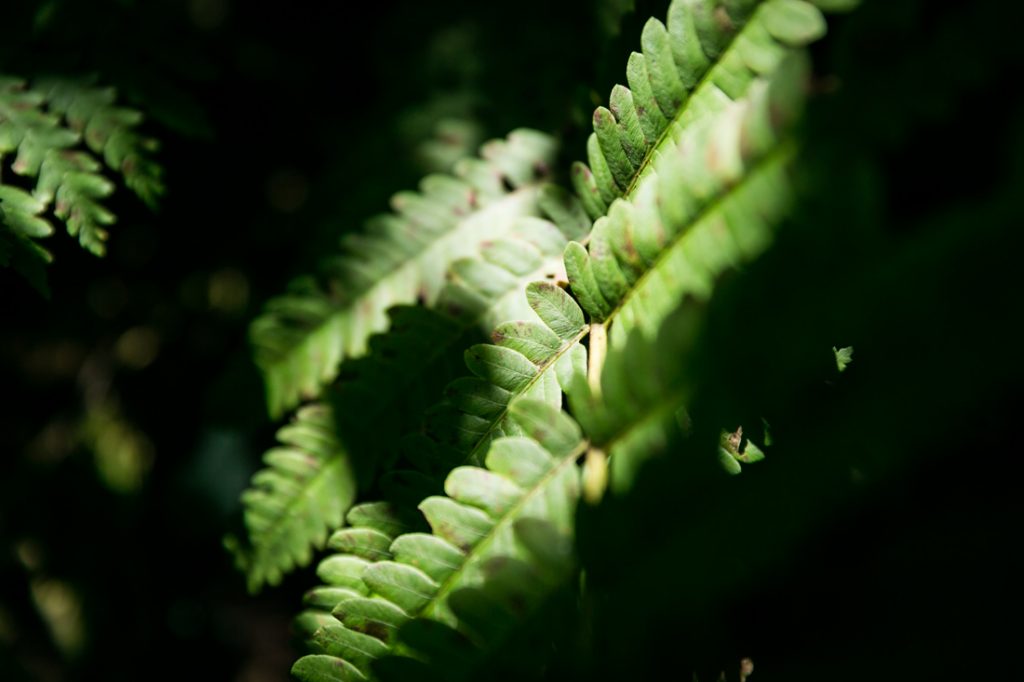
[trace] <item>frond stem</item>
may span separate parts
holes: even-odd
[[[601,372],[607,351],[607,328],[605,323],[591,323],[590,328],[588,363],[588,380],[593,396],[601,396]]]

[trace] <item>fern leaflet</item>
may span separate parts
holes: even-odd
[[[283,575],[297,565],[310,563],[312,548],[323,548],[329,530],[339,526],[355,495],[355,483],[347,455],[335,436],[334,421],[329,409],[321,405],[309,405],[298,411],[292,423],[281,428],[277,435],[282,445],[268,451],[263,457],[267,467],[253,475],[252,486],[242,496],[250,546],[243,549],[237,541],[229,537],[226,543],[235,555],[239,567],[246,572],[250,591],[256,592],[264,583],[277,584]]]
[[[574,374],[585,372],[586,350],[578,341],[587,332],[582,311],[562,289],[547,282],[536,282],[527,288],[527,297],[540,322],[520,321],[499,325],[495,334],[500,345],[479,344],[467,351],[467,364],[475,376],[457,379],[448,386],[446,399],[429,413],[426,432],[408,435],[400,445],[404,460],[415,468],[411,471],[396,470],[386,475],[380,483],[395,496],[405,496],[413,506],[435,487],[434,480],[460,464],[482,464],[492,440],[502,437],[523,435],[522,427],[510,416],[510,405],[517,398],[524,397],[544,402],[558,409],[561,405],[563,387],[568,386]]]
[[[126,186],[152,208],[164,191],[161,168],[153,162],[150,156],[158,147],[157,141],[139,134],[135,129],[142,121],[142,114],[135,110],[114,105],[116,92],[111,88],[94,87],[90,80],[76,81],[49,78],[39,80],[35,85],[36,89],[43,92],[50,111],[61,114],[67,121],[70,128],[78,133],[89,148],[103,159],[109,168],[123,175]]]
[[[825,23],[816,7],[801,0],[674,0],[669,7],[666,24],[652,17],[644,27],[641,41],[642,51],[631,54],[627,69],[628,88],[617,84],[611,92],[608,108],[598,106],[593,117],[593,132],[587,142],[588,165],[577,162],[572,169],[573,182],[590,215],[596,219],[606,213],[616,197],[629,197],[658,154],[660,146],[686,129],[717,115],[729,102],[743,97],[755,77],[771,75],[792,47],[801,47],[825,35]]]
[[[342,363],[340,380],[329,395],[336,423],[322,423],[323,430],[331,429],[338,447],[348,453],[360,481],[369,486],[378,457],[395,449],[396,436],[416,427],[412,423],[382,434],[379,428],[381,420],[396,414],[420,415],[441,389],[435,377],[450,378],[448,350],[465,346],[464,340],[474,336],[480,326],[492,327],[500,320],[529,315],[539,322],[523,295],[526,284],[541,276],[547,281],[566,281],[560,255],[570,237],[582,235],[591,224],[574,198],[558,188],[547,186],[541,189],[538,204],[557,224],[534,217],[518,218],[505,237],[484,244],[476,258],[462,258],[453,264],[434,310],[403,305],[389,310],[390,332],[372,337],[368,345],[369,355]],[[264,533],[249,535],[250,554],[276,556],[276,546],[264,547],[264,542],[277,540]],[[479,400],[464,380],[459,390],[451,389],[452,400],[463,405],[455,414],[464,416],[468,404]],[[535,337],[545,330],[536,322],[520,322],[507,331],[510,345],[523,340],[513,332],[533,331]],[[279,573],[250,572],[250,588],[255,590],[263,579],[280,577]],[[278,563],[274,569],[284,571],[308,561],[308,551],[303,562]],[[551,376],[541,380],[549,394],[561,395],[561,388],[551,388]],[[328,531],[340,526],[340,516],[333,516]],[[305,538],[312,542],[319,536],[311,535]]]
[[[5,155],[16,153],[10,169],[17,175],[36,180],[31,191],[0,182],[0,220],[15,242],[46,262],[50,260],[48,252],[32,240],[50,235],[53,230],[43,215],[51,208],[55,216],[65,222],[69,233],[77,237],[82,246],[96,255],[104,255],[107,228],[116,218],[101,202],[113,192],[114,185],[100,173],[100,164],[92,154],[79,148],[80,141],[104,158],[112,169],[120,173],[129,187],[152,206],[163,189],[159,179],[160,170],[148,155],[156,147],[154,142],[137,134],[134,129],[141,120],[141,114],[134,110],[113,106],[114,90],[93,88],[81,83],[56,79],[44,80],[29,87],[20,79],[0,76],[0,163]]]
[[[336,584],[343,584],[360,595],[343,599],[332,609],[337,621],[324,621],[311,637],[316,654],[299,660],[292,672],[308,680],[338,672],[332,679],[353,679],[354,673],[369,674],[372,661],[396,652],[428,657],[442,655],[455,625],[462,623],[471,637],[486,641],[515,626],[527,604],[537,600],[571,568],[569,544],[574,507],[579,488],[576,460],[585,447],[576,424],[555,407],[526,399],[512,409],[525,436],[500,438],[493,442],[487,456],[488,469],[461,466],[450,473],[444,486],[448,495],[427,498],[420,506],[434,533],[411,533],[398,536],[387,550],[394,560],[361,561],[346,557],[334,558],[335,566],[346,572],[330,576]],[[459,677],[458,670],[448,668],[447,675]],[[472,657],[461,662],[471,669]],[[389,680],[386,667],[379,672]]]
[[[769,83],[760,81],[753,86],[747,100],[733,103],[716,119],[687,131],[671,149],[662,152],[629,201],[619,199],[612,204],[609,214],[596,222],[587,248],[571,243],[566,251],[566,267],[574,293],[591,318],[609,328],[612,346],[622,343],[630,330],[638,327],[653,335],[664,316],[687,294],[706,299],[718,274],[760,254],[770,241],[773,228],[788,207],[792,194],[786,170],[796,148],[785,137],[802,108],[806,61],[794,53]]]
[[[537,180],[545,174],[554,148],[551,139],[534,131],[520,130],[483,146],[481,159],[466,160],[456,165],[455,176],[427,176],[418,193],[396,193],[391,202],[396,212],[371,221],[365,234],[348,235],[342,242],[346,252],[326,264],[327,289],[308,277],[296,281],[287,295],[271,300],[250,329],[256,361],[264,373],[269,411],[275,417],[304,399],[315,398],[336,376],[341,360],[365,354],[368,337],[387,328],[387,309],[397,304],[419,302],[432,305],[443,287],[445,272],[451,263],[478,250],[480,244],[504,236],[520,216],[536,214]]]
[[[538,322],[523,293],[527,284],[538,279],[550,282],[566,283],[561,254],[569,239],[583,235],[590,225],[576,199],[551,185],[542,189],[538,204],[556,223],[534,217],[519,218],[504,237],[484,244],[475,258],[462,258],[451,265],[446,282],[433,308],[398,306],[388,313],[393,319],[388,333],[371,338],[367,356],[343,363],[338,381],[330,394],[340,420],[340,435],[356,456],[370,458],[370,453],[390,450],[395,436],[416,428],[419,422],[397,423],[395,433],[382,434],[376,426],[381,418],[392,420],[395,412],[417,419],[454,374],[453,351],[461,350],[480,338],[480,329],[490,330],[503,320],[525,318]]]

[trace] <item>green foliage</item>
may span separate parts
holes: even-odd
[[[371,661],[384,659],[374,667],[383,679],[401,679],[415,659],[446,663],[446,675],[453,679],[475,679],[474,670],[488,643],[521,626],[519,620],[571,571],[571,529],[580,480],[575,460],[585,449],[577,426],[557,409],[540,401],[522,400],[511,409],[517,424],[525,435],[495,438],[488,451],[485,468],[464,466],[454,468],[445,481],[445,496],[429,496],[418,505],[432,533],[404,533],[387,540],[376,533],[369,537],[381,540],[372,550],[345,531],[339,531],[333,544],[359,550],[363,558],[336,556],[323,561],[318,572],[331,586],[348,589],[356,594],[341,593],[331,612],[338,622],[318,619],[310,640],[314,654],[296,662],[295,674],[346,669],[336,658],[348,661],[363,674],[369,674]]]
[[[292,676],[310,680],[650,680],[821,680],[989,679],[1004,674],[1013,631],[997,626],[1020,573],[1006,555],[1020,511],[1007,429],[1023,371],[1001,359],[1013,345],[1024,168],[1024,100],[1011,86],[1024,61],[1012,10],[995,3],[872,2],[846,17],[855,0],[532,0],[512,6],[462,1],[359,6],[360,22],[327,22],[328,11],[271,3],[30,0],[5,7],[0,72],[44,75],[79,63],[103,81],[31,78],[0,81],[0,262],[11,266],[15,294],[4,299],[0,382],[16,400],[3,427],[9,446],[0,485],[0,680],[149,676],[154,678]],[[175,195],[158,217],[113,230],[162,191],[140,117],[125,100],[174,133],[163,141]],[[61,261],[45,316],[34,297],[17,296],[19,269],[37,283],[51,252]],[[200,108],[209,110],[208,139],[189,134]],[[113,258],[100,262],[76,249],[102,250],[108,228]],[[249,319],[256,363],[238,351]],[[317,263],[286,289],[291,263]],[[217,547],[227,524],[235,571]],[[402,186],[386,214],[359,224]],[[298,611],[290,647],[283,633],[291,610]],[[66,225],[75,239],[46,238]],[[253,116],[266,131],[253,145]]]
[[[835,355],[836,365],[839,372],[845,371],[853,359],[853,346],[849,347],[839,348],[833,347],[833,352]]]
[[[545,628],[544,617],[569,611],[586,628],[589,571],[602,563],[578,535],[575,520],[629,500],[648,472],[684,451],[699,459],[701,476],[722,476],[763,460],[771,439],[766,421],[748,404],[732,413],[707,402],[716,389],[698,364],[712,304],[724,281],[758,262],[807,196],[800,179],[807,155],[803,118],[812,85],[812,63],[806,47],[826,34],[825,12],[852,10],[855,2],[787,0],[674,0],[664,22],[650,18],[626,67],[627,86],[615,85],[606,106],[597,107],[586,146],[587,163],[576,162],[569,171],[577,199],[547,183],[554,152],[547,137],[520,130],[451,178],[429,177],[419,195],[399,194],[392,202],[398,214],[371,224],[366,236],[351,237],[321,283],[303,279],[290,296],[272,301],[251,332],[273,415],[327,394],[337,413],[331,443],[346,443],[352,461],[369,473],[357,475],[360,504],[316,526],[334,531],[297,626],[309,650],[291,669],[300,680],[534,678],[549,674],[561,635]],[[449,379],[440,403],[422,412],[405,396],[442,375]],[[305,564],[323,536],[296,535],[294,557],[276,569]],[[440,358],[461,345],[470,376],[457,377]],[[852,360],[852,348],[832,349],[840,373]],[[626,12],[630,2],[605,6],[604,18]],[[472,340],[480,330],[491,334],[491,344]],[[251,535],[254,550],[261,553],[264,540]]]
[[[824,20],[814,7],[800,0],[745,1],[728,3],[699,2],[672,2],[666,24],[652,17],[643,28],[642,51],[631,55],[626,73],[630,88],[619,85],[612,89],[608,108],[597,107],[593,120],[594,131],[587,143],[589,166],[577,162],[573,167],[573,181],[590,214],[596,218],[605,214],[616,197],[631,195],[653,158],[657,146],[688,128],[716,114],[731,101],[743,97],[755,77],[771,75],[789,52],[824,35]]]
[[[243,550],[232,537],[227,544],[235,553],[239,568],[247,573],[250,589],[257,590],[263,583],[278,584],[283,574],[297,566],[311,562],[313,548],[323,549],[329,530],[339,526],[355,495],[355,488],[347,455],[334,433],[333,418],[329,409],[321,405],[309,405],[298,411],[292,423],[281,428],[277,435],[281,445],[266,452],[263,461],[269,466],[253,475],[252,486],[242,498],[245,509],[245,522],[252,548]]]
[[[483,323],[493,330],[498,346],[474,345],[465,352],[465,363],[476,376],[455,380],[446,388],[447,401],[433,410],[430,419],[430,447],[451,450],[446,460],[479,462],[491,439],[516,430],[507,419],[506,408],[515,396],[529,395],[559,402],[561,391],[556,373],[572,371],[569,362],[585,363],[585,351],[577,342],[584,332],[583,315],[573,301],[550,281],[562,278],[560,253],[569,236],[578,236],[589,224],[575,200],[550,185],[541,189],[538,205],[559,224],[533,217],[520,217],[503,237],[483,244],[477,257],[455,260],[437,300],[438,313],[418,307],[395,307],[389,312],[390,332],[370,339],[368,356],[342,364],[343,380],[330,393],[340,435],[330,435],[341,449],[340,439],[363,457],[362,465],[375,453],[397,447],[396,434],[380,434],[375,427],[393,413],[420,412],[429,404],[410,398],[434,374],[446,375],[448,349],[463,350],[458,344]],[[280,558],[276,537],[249,532],[252,553]],[[269,574],[257,562],[249,572],[251,589],[257,589]],[[316,535],[304,534],[292,540],[297,546],[315,544]],[[535,319],[497,324],[502,319],[530,316]],[[287,570],[293,563],[276,563],[278,570]],[[323,429],[333,429],[336,422],[324,421]],[[537,277],[545,277],[545,281],[526,285]],[[340,517],[329,528],[340,525]]]
[[[265,313],[253,323],[251,333],[257,363],[264,372],[269,410],[276,417],[302,400],[318,397],[323,386],[333,380],[343,359],[364,354],[370,335],[387,329],[387,309],[398,304],[419,302],[433,305],[445,283],[444,273],[452,263],[477,251],[482,244],[506,235],[519,218],[537,213],[538,183],[545,176],[553,155],[552,139],[532,131],[523,130],[483,145],[480,159],[468,159],[457,165],[454,176],[436,175],[423,179],[419,192],[398,193],[392,199],[393,213],[371,220],[364,234],[349,234],[342,240],[343,253],[326,262],[324,284],[308,277],[294,281],[289,294],[268,302]]]
[[[480,466],[488,463],[494,442],[526,436],[531,431],[522,424],[525,417],[514,418],[513,405],[518,401],[534,406],[531,416],[541,409],[536,405],[549,405],[553,411],[561,407],[563,389],[586,370],[586,350],[579,342],[587,330],[581,309],[562,289],[547,282],[537,282],[526,288],[526,297],[540,322],[518,321],[499,325],[495,330],[496,345],[478,344],[466,350],[466,364],[473,376],[454,379],[445,390],[445,400],[429,411],[423,432],[411,433],[399,443],[402,461],[411,468],[391,471],[382,480],[383,489],[395,502],[395,512],[406,518],[416,518],[416,505],[426,496],[440,489],[440,482],[454,466]],[[374,555],[366,556],[348,546],[347,531],[342,529],[328,542],[329,546],[371,561],[381,557]],[[326,602],[319,592],[316,606],[329,612],[337,605]],[[320,568],[336,563],[340,557],[332,556],[323,561]]]
[[[94,87],[90,82],[51,78],[34,81],[31,85],[20,79],[0,75],[0,165],[13,153],[10,170],[26,182],[0,181],[0,265],[12,264],[33,279],[38,287],[43,288],[42,280],[34,272],[40,262],[49,263],[53,257],[37,240],[52,235],[53,229],[47,217],[48,212],[65,224],[70,235],[77,237],[82,247],[100,257],[106,252],[107,228],[116,218],[102,203],[114,190],[115,185],[102,174],[98,155],[108,168],[121,176],[126,186],[152,207],[163,190],[160,168],[149,158],[157,143],[135,131],[143,116],[136,110],[116,106],[114,90]]]

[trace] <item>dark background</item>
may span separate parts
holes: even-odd
[[[361,5],[281,2],[66,0],[4,6],[0,73],[94,75],[147,114],[146,131],[161,140],[168,192],[156,214],[120,190],[111,203],[119,218],[106,259],[95,259],[57,233],[48,301],[12,271],[0,271],[0,443],[0,679],[285,679],[292,660],[288,624],[312,575],[305,570],[252,598],[220,545],[223,534],[240,529],[238,495],[273,436],[246,341],[246,326],[262,304],[387,202],[387,197],[443,163],[423,141],[457,149],[526,125],[562,135],[565,161],[582,158],[591,110],[622,76],[646,16],[663,16],[667,2],[640,2],[619,24],[615,2],[398,2]],[[564,643],[552,676],[652,676],[667,662],[686,680],[689,670],[733,672],[741,655],[755,658],[755,680],[972,679],[1015,676],[1020,564],[1016,393],[1021,379],[1017,331],[1022,162],[1019,17],[997,1],[962,3],[876,2],[830,23],[830,36],[815,47],[815,99],[807,115],[804,183],[810,198],[764,261],[728,282],[712,307],[701,363],[707,424],[727,414],[769,414],[790,445],[729,489],[698,466],[660,462],[632,495],[581,517],[581,552],[595,584],[594,632]],[[826,379],[809,359],[821,344],[856,347],[850,371]],[[453,119],[464,137],[443,134]],[[49,616],[71,629],[56,633]]]

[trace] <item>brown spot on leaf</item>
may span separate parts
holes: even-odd
[[[706,167],[713,172],[717,172],[719,168],[718,147],[716,144],[708,144],[705,156]]]
[[[630,262],[635,262],[638,258],[638,253],[633,238],[633,234],[632,230],[624,230],[623,248]]]
[[[354,628],[366,634],[376,638],[386,643],[389,639],[390,635],[390,630],[386,625],[378,621],[371,620],[367,620],[358,627]]]
[[[725,32],[732,33],[735,29],[735,25],[724,6],[718,6],[714,12],[714,19],[719,29]]]

